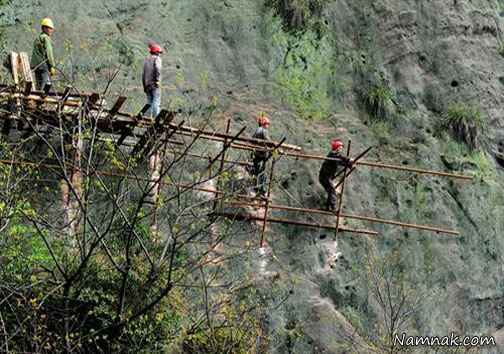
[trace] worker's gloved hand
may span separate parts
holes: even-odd
[[[159,88],[160,86],[160,85],[159,81],[155,81],[154,84],[154,86],[155,88]]]
[[[56,69],[53,67],[51,67],[50,71],[50,75],[53,76],[57,75],[56,74]]]

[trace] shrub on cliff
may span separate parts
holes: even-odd
[[[305,29],[310,21],[316,28],[320,24],[318,20],[328,0],[267,0],[266,6],[271,7],[283,20],[285,25],[288,29],[295,30]]]
[[[442,123],[442,127],[450,131],[457,140],[464,143],[472,150],[478,149],[481,146],[483,134],[485,127],[484,120],[478,107],[473,106],[461,103],[456,103],[449,105],[446,111],[443,115]]]

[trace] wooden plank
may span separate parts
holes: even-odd
[[[155,119],[154,124],[150,127],[147,130],[141,137],[133,149],[132,154],[133,156],[142,155],[150,155],[156,141],[155,141],[164,130],[164,127],[168,125],[175,117],[174,113],[163,109],[158,115]]]
[[[112,117],[116,115],[119,111],[127,99],[127,97],[121,96],[116,100],[116,101],[112,108],[108,111],[110,117]]]
[[[88,101],[91,106],[95,106],[100,99],[100,95],[97,93],[92,93],[89,98],[89,101]]]
[[[130,126],[132,127],[125,127],[127,128],[121,130],[121,135],[117,142],[117,146],[121,146],[127,137],[132,135],[135,125]],[[142,117],[149,109],[151,105],[147,104],[143,106],[143,107],[137,115],[136,117],[138,118]]]
[[[33,74],[30,67],[30,63],[28,55],[26,52],[20,52],[19,55],[20,66],[22,77],[26,85],[31,82],[32,86],[30,87],[34,87],[34,81]]]
[[[11,70],[13,78],[14,83],[16,86],[19,85],[20,80],[19,79],[19,57],[18,53],[14,52],[12,52],[10,53],[11,63]]]
[[[140,118],[150,109],[151,105],[149,104],[145,104],[139,113],[138,113],[136,117],[139,118]]]

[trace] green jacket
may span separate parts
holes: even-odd
[[[49,70],[53,67],[55,67],[55,62],[53,54],[52,42],[50,36],[43,32],[34,40],[33,50],[30,64],[32,69],[36,67],[43,67],[42,63],[46,63]]]

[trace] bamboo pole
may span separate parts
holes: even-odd
[[[186,188],[198,191],[213,193],[221,195],[226,195],[226,193],[207,188],[197,187],[191,184],[183,183],[178,183],[162,181],[158,181],[143,177],[136,176],[120,173],[111,172],[107,171],[96,170],[90,172],[89,175],[97,175],[109,177],[126,178],[126,179],[152,183],[153,182],[159,182],[160,185],[175,186],[175,187]],[[23,165],[30,166],[38,168],[55,169],[62,169],[59,165],[44,164],[40,163],[36,163],[28,161],[16,161],[10,160],[0,159],[0,164],[6,164]],[[245,194],[238,194],[233,196],[250,200],[265,201],[265,198],[251,197]],[[51,181],[47,179],[43,181]]]
[[[365,221],[376,223],[385,224],[408,228],[447,234],[457,236],[461,234],[458,231],[441,228],[434,226],[420,225],[378,218],[372,217],[341,213],[340,217]],[[318,214],[330,216],[334,215],[334,213],[328,211],[316,209],[312,209],[293,207],[274,204],[270,204],[271,209],[288,211],[303,212],[314,214]],[[225,203],[236,206],[243,206],[262,207],[259,205],[242,201],[228,201]]]
[[[289,224],[299,226],[328,229],[333,230],[336,228],[332,225],[328,225],[312,223],[302,222],[294,220],[278,218],[273,218],[271,217],[267,219],[267,222],[274,223]],[[232,219],[241,220],[254,220],[261,221],[264,219],[256,216],[248,215],[219,212],[214,215],[216,215]],[[341,227],[340,230],[346,232],[356,233],[374,236],[378,236],[378,232],[368,230],[360,229],[356,229]]]
[[[342,181],[341,192],[339,199],[339,203],[336,215],[336,223],[335,236],[335,240],[337,243],[338,228],[339,228],[341,212],[343,204],[343,200],[345,185],[345,181],[347,176],[347,172],[348,168],[345,164]],[[348,158],[350,157],[351,145],[351,140],[349,140],[347,149],[347,153],[346,157]]]
[[[407,167],[381,163],[380,162],[364,161],[360,161],[356,164],[365,166],[383,168],[395,170],[412,172],[420,174],[427,174],[445,177],[449,177],[454,178],[465,180],[471,180],[474,178],[471,176],[442,172],[422,169]]]
[[[396,170],[403,171],[413,172],[421,174],[427,174],[445,177],[447,177],[465,180],[472,180],[474,177],[458,174],[450,173],[428,170],[401,166],[376,162],[367,161],[363,161],[359,160],[356,164],[366,166],[383,168]],[[324,156],[308,154],[292,152],[285,152],[279,152],[286,156],[306,159],[323,160],[332,160]]]
[[[219,167],[219,173],[217,178],[216,187],[215,186],[217,192],[221,183],[223,170],[224,168],[226,151],[228,142],[226,138],[223,144],[223,151]],[[215,195],[216,197],[214,201],[213,208],[214,213],[217,209],[218,202],[217,198],[218,194],[216,193]],[[231,119],[227,119],[226,128],[226,134],[229,134],[231,121],[229,120]]]
[[[246,143],[239,141],[241,139],[237,139],[237,141],[231,144],[231,147],[236,149],[250,151],[255,151],[259,146]],[[217,136],[206,135],[204,134],[199,137],[206,140],[221,142],[225,142],[225,138],[215,137]],[[187,136],[194,136],[194,134],[188,132],[180,131],[176,134]],[[264,146],[260,148],[264,149]]]
[[[268,188],[264,213],[264,219],[261,233],[260,248],[264,247],[264,241],[265,237],[266,225],[268,218],[270,199],[273,181],[274,173],[274,169],[276,160],[277,159],[273,158],[270,171]]]
[[[433,226],[420,225],[372,217],[341,213],[341,217],[377,223],[393,225],[403,227],[453,235],[457,236],[461,234],[457,231],[440,228]],[[273,209],[289,211],[305,212],[317,214],[330,215],[335,215],[332,213],[324,210],[301,208],[270,204],[268,208]],[[37,163],[26,161],[20,161],[4,160],[0,159],[0,163],[5,164],[25,165],[35,167],[40,167],[48,169],[59,169],[60,165],[54,165]],[[201,191],[221,195],[225,195],[226,193],[206,188],[192,186],[188,184],[160,181],[159,183],[163,185],[168,185],[183,188],[190,188],[197,191]],[[101,175],[111,177],[118,177],[149,182],[153,182],[148,178],[138,177],[124,174],[101,171],[94,171],[93,174]],[[263,207],[260,205],[241,201],[239,202],[230,201],[226,204],[241,206]],[[262,202],[264,202],[266,198],[256,198],[243,194],[232,195],[235,197]],[[31,179],[28,181],[37,182],[58,182],[58,180],[42,179]]]
[[[242,129],[235,135],[229,139],[229,143],[227,138],[225,138],[224,145],[222,151],[215,157],[210,161],[209,166],[213,165],[214,162],[218,160],[221,155],[224,156],[227,149],[231,147],[231,145],[235,140],[240,139],[239,137],[243,132],[246,128],[247,127],[242,127]]]

